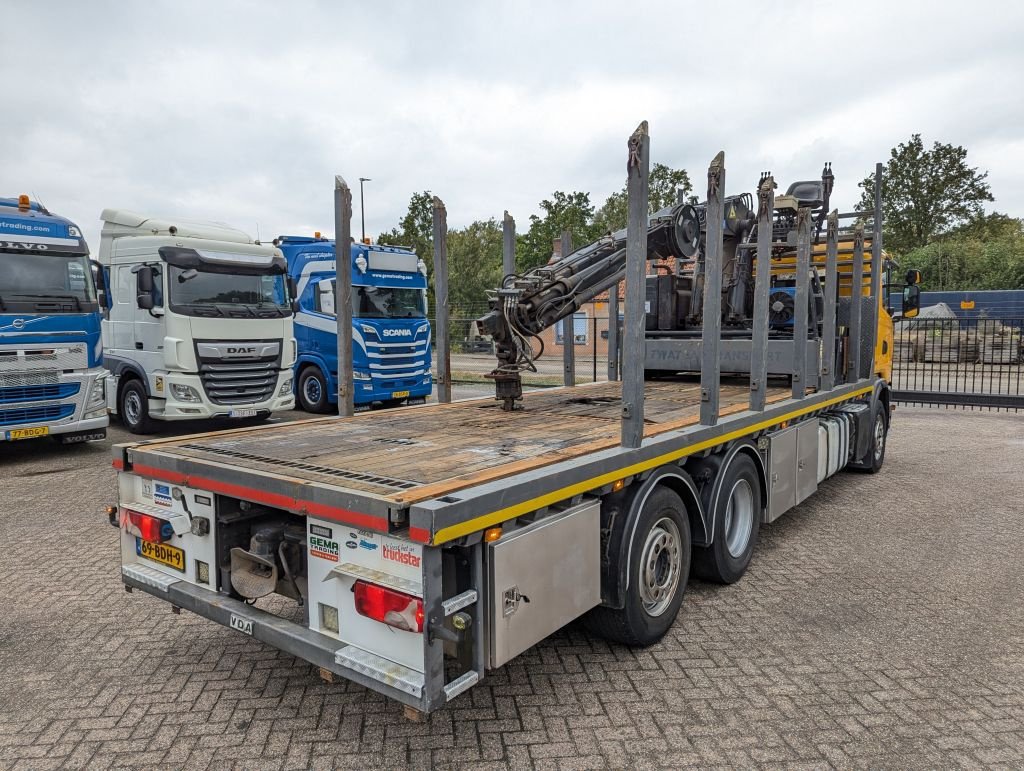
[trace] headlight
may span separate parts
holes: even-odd
[[[353,379],[359,381],[369,381],[371,378],[370,374],[356,370],[353,373]]]
[[[292,378],[289,378],[282,383],[282,384],[278,394],[280,396],[285,396],[291,393],[293,380]]]
[[[91,404],[105,401],[104,386],[104,378],[98,378],[93,381],[90,393],[89,402]]]
[[[365,334],[376,334],[376,331],[374,327],[365,324],[361,324],[361,331]]]
[[[179,401],[192,402],[196,402],[200,401],[200,397],[197,391],[191,386],[183,384],[173,383],[170,386],[173,396]]]

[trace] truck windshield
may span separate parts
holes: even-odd
[[[364,318],[426,318],[425,291],[421,289],[390,287],[352,286],[354,316]]]
[[[95,312],[98,308],[91,268],[86,255],[70,255],[47,252],[22,253],[14,252],[0,252],[0,312],[41,313],[68,313]]]
[[[284,274],[230,273],[207,271],[170,266],[169,281],[170,307],[173,312],[191,316],[260,317],[264,318],[283,317],[291,314]]]

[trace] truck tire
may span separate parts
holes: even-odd
[[[325,377],[319,367],[313,365],[303,369],[298,380],[297,397],[300,407],[307,412],[323,414],[329,411],[330,405]]]
[[[762,504],[761,486],[757,468],[752,458],[746,453],[738,452],[722,472],[718,498],[714,503],[712,543],[707,547],[694,547],[693,564],[694,575],[706,581],[724,584],[734,583],[740,579],[749,565],[759,532]]]
[[[688,578],[691,558],[691,542],[689,522],[683,501],[675,492],[660,485],[650,495],[639,514],[629,550],[628,584],[623,608],[596,607],[583,618],[588,629],[612,641],[635,646],[649,646],[661,639],[672,626],[682,602]]]
[[[879,404],[872,421],[871,436],[868,455],[865,459],[864,470],[868,473],[874,474],[879,471],[884,463],[888,426],[885,414],[884,406]]]
[[[128,431],[134,434],[152,434],[155,430],[155,426],[148,412],[148,397],[141,381],[137,379],[131,379],[122,386],[119,401],[119,412],[123,424]]]

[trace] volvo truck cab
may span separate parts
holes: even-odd
[[[106,402],[132,433],[152,433],[156,421],[213,418],[261,419],[294,406],[291,374],[296,355],[286,263],[279,249],[261,244],[243,232],[223,224],[151,217],[109,208],[102,213],[103,224],[99,259],[109,286],[108,313],[103,328],[106,368],[113,374]]]
[[[89,259],[89,251],[79,227],[23,194],[17,198],[0,198],[0,442],[50,436],[66,444],[105,439],[108,420],[104,395],[99,304]]]

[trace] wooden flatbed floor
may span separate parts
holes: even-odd
[[[216,463],[359,491],[401,506],[439,497],[474,484],[501,478],[618,445],[620,434],[621,383],[611,382],[526,393],[523,410],[508,414],[492,398],[360,414],[350,419],[323,418],[256,429],[195,436],[146,443],[139,450],[171,451],[175,456]],[[663,380],[646,383],[645,437],[696,424],[699,417],[700,383]],[[720,411],[723,416],[747,409],[750,388],[745,380],[721,385]],[[789,398],[789,387],[768,388],[769,404]]]

